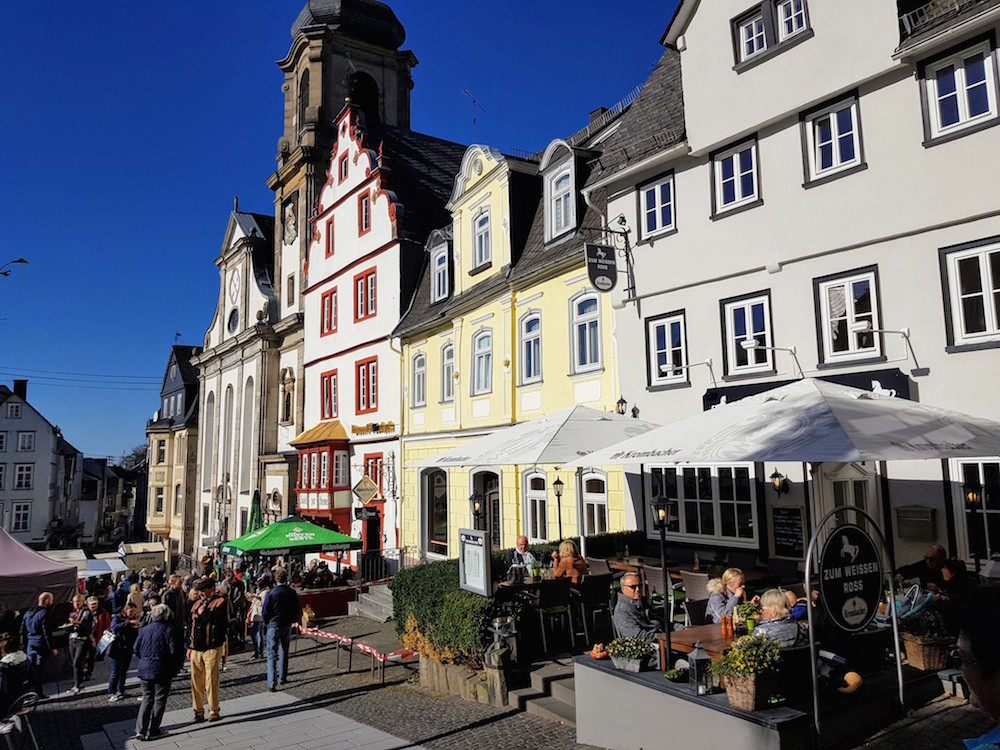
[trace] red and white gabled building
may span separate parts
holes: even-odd
[[[449,221],[445,206],[465,147],[376,121],[367,123],[362,108],[349,102],[338,116],[327,181],[320,190],[312,218],[312,236],[304,266],[304,432],[291,442],[299,452],[298,511],[304,517],[331,522],[344,532],[363,540],[365,550],[397,547],[400,506],[400,430],[401,404],[400,353],[392,348],[389,336],[408,306],[424,262],[424,242],[430,230]],[[363,513],[352,489],[365,474],[380,488]]]

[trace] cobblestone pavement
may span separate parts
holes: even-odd
[[[888,750],[930,748],[941,750],[948,748],[965,748],[961,740],[980,736],[991,729],[993,724],[984,714],[961,699],[943,694],[920,708],[910,711],[906,717],[874,735],[860,747],[866,750]]]

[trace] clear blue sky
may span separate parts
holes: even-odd
[[[27,377],[29,400],[86,456],[117,456],[145,440],[145,423],[159,404],[160,383],[176,332],[184,344],[201,345],[218,296],[217,258],[235,194],[242,209],[273,214],[272,194],[266,187],[281,130],[282,75],[275,64],[290,48],[289,29],[305,0],[171,0],[163,2],[21,2],[0,2],[0,53],[5,87],[0,115],[0,161],[3,177],[0,205],[0,263],[23,256],[30,261],[0,279],[0,384]],[[658,43],[677,2],[482,0],[396,0],[390,3],[408,33],[405,45],[421,61],[414,71],[412,126],[416,130],[465,143],[472,141],[471,103],[462,92],[468,88],[482,104],[475,140],[498,147],[535,151],[585,125],[589,110],[613,104],[645,79],[663,50]]]

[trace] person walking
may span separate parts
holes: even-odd
[[[279,567],[275,572],[276,586],[268,592],[264,600],[262,614],[266,627],[266,636],[268,656],[268,685],[271,692],[275,692],[279,677],[281,686],[287,684],[288,664],[288,654],[292,624],[300,620],[301,612],[297,594],[288,584],[288,571]],[[279,650],[280,652],[280,670],[279,667]]]
[[[73,671],[74,685],[69,692],[74,695],[80,692],[86,679],[86,672],[91,656],[95,651],[96,643],[93,636],[95,617],[89,606],[84,606],[87,600],[83,594],[77,594],[73,596],[73,610],[70,614],[68,621],[62,626],[69,629],[69,647]],[[93,608],[96,609],[97,599],[93,598]]]
[[[254,652],[250,659],[251,661],[261,659],[264,655],[265,630],[263,618],[263,602],[267,592],[263,589],[257,589],[256,593],[246,592],[250,604],[247,616],[247,624],[251,631],[251,636]]]
[[[109,629],[114,634],[115,638],[108,649],[108,658],[110,670],[110,675],[108,687],[108,702],[117,702],[125,697],[125,685],[126,677],[132,658],[134,645],[137,639],[139,626],[138,611],[130,604],[126,603],[122,610],[114,615]]]
[[[210,722],[221,719],[219,698],[221,661],[227,640],[230,617],[228,598],[217,594],[214,579],[206,578],[197,583],[198,599],[192,606],[188,655],[191,665],[191,686],[195,723],[204,721],[204,705],[207,693]]]
[[[52,623],[50,617],[50,610],[54,602],[54,595],[47,591],[39,594],[37,606],[28,611],[23,618],[20,633],[21,641],[26,647],[26,653],[33,666],[36,680],[35,691],[42,700],[48,697],[43,693],[42,685],[43,677],[46,666],[51,657],[58,654],[58,650],[52,647]]]
[[[168,580],[168,585],[160,600],[171,609],[171,625],[181,632],[182,640],[186,640],[186,630],[185,626],[188,618],[188,600],[187,595],[183,588],[183,576],[174,573]]]
[[[134,653],[139,659],[137,672],[142,686],[142,698],[136,723],[135,739],[144,740],[158,739],[168,733],[160,727],[172,681],[176,675],[184,658],[184,647],[178,631],[171,623],[171,610],[166,604],[157,604],[151,610],[151,622],[140,630],[134,648]]]

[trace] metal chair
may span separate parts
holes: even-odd
[[[27,716],[32,712],[39,701],[39,695],[33,692],[28,692],[19,697],[11,706],[9,710],[10,717],[18,717],[22,727],[22,733],[26,733],[34,750],[41,750]],[[15,747],[10,732],[4,734],[9,750],[14,750]]]
[[[596,632],[597,615],[603,612],[612,620],[612,614],[610,594],[613,575],[609,572],[602,574],[589,574],[584,577],[575,592],[575,602],[578,608],[583,624],[584,636],[587,644],[591,643],[590,628],[591,622]]]
[[[573,625],[571,606],[570,579],[566,577],[551,581],[547,581],[538,587],[538,598],[535,606],[538,614],[542,639],[543,651],[548,653],[547,636],[547,624],[558,621],[561,626],[565,623],[569,632],[571,644],[575,649],[575,629]]]

